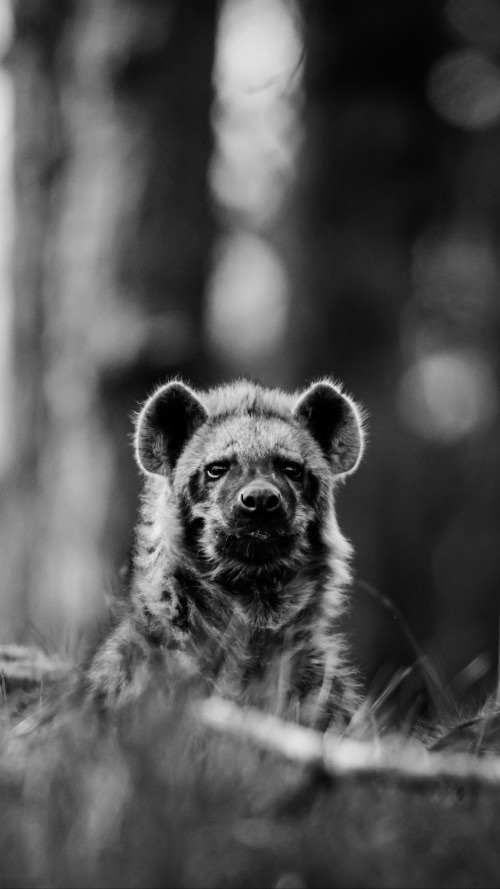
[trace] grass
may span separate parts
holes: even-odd
[[[26,734],[11,730],[17,721],[4,710],[0,764],[0,887],[280,887],[447,887],[498,886],[500,882],[500,786],[437,781],[421,785],[373,774],[330,777],[304,764],[294,763],[240,735],[217,732],[201,722],[195,691],[172,693],[158,684],[138,701],[109,720],[75,702],[62,708],[59,717]]]

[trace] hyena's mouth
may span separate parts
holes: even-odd
[[[248,565],[257,565],[270,564],[280,561],[289,556],[293,546],[293,537],[289,530],[260,527],[238,528],[231,532],[226,531],[219,534],[219,546],[221,553]]]
[[[255,540],[262,541],[268,541],[272,539],[272,536],[270,531],[266,529],[256,529],[252,530],[248,530],[244,536]]]

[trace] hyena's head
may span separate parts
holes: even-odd
[[[364,447],[360,412],[355,403],[330,381],[320,381],[301,393],[291,395],[242,382],[199,394],[178,380],[162,386],[145,404],[137,422],[136,449],[138,461],[145,474],[167,476],[183,520],[184,542],[194,560],[214,578],[232,583],[286,579],[317,561],[318,553],[327,546],[325,539],[333,516],[334,480],[356,470]]]

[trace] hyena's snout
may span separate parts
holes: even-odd
[[[243,519],[265,519],[277,517],[283,510],[283,498],[278,488],[274,485],[265,479],[257,479],[246,485],[239,491],[235,506],[235,511],[238,516]]]

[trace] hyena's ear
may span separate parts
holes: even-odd
[[[175,381],[162,386],[145,404],[137,420],[135,441],[137,462],[142,469],[148,474],[168,475],[172,471],[183,448],[187,441],[194,432],[207,418],[207,412],[195,393],[183,383]]]
[[[329,460],[336,476],[351,473],[357,468],[362,456],[364,443],[361,412],[354,401],[340,391],[336,386],[328,382],[319,382],[312,385],[299,399],[294,410],[294,416],[298,419],[302,420]]]

